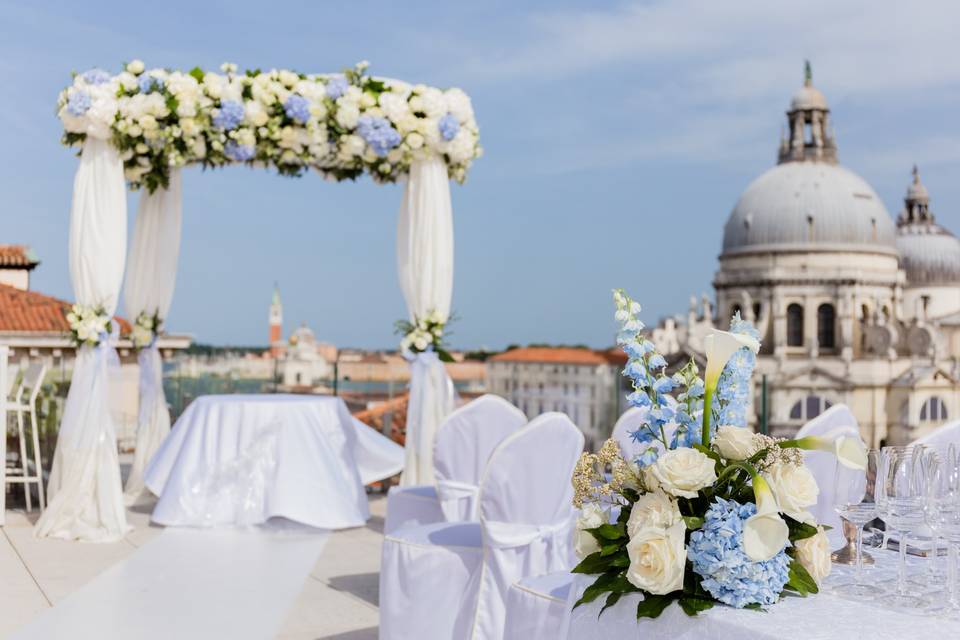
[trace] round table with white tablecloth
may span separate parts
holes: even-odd
[[[202,526],[259,524],[273,517],[282,517],[316,527],[336,529],[363,525],[370,516],[364,484],[396,475],[403,467],[403,448],[352,417],[341,399],[336,397],[292,395],[237,395],[207,395],[197,398],[180,417],[147,468],[145,476],[146,487],[160,498],[151,519],[162,525]]]

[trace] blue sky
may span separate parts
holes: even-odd
[[[472,95],[485,151],[463,187],[453,185],[456,244],[454,347],[498,347],[511,343],[549,342],[609,344],[614,330],[609,290],[622,285],[644,304],[646,320],[686,310],[690,294],[710,291],[724,222],[742,189],[773,163],[784,110],[802,79],[803,59],[812,59],[815,83],[831,101],[842,163],[868,179],[895,217],[914,162],[919,164],[939,222],[960,233],[960,46],[955,37],[960,4],[809,0],[803,3],[693,1],[597,3],[487,1],[483,3],[289,2],[35,2],[0,2],[0,63],[4,151],[0,176],[0,242],[32,244],[42,260],[33,280],[34,289],[71,299],[67,260],[68,215],[75,157],[59,145],[60,127],[54,113],[56,96],[74,71],[96,66],[118,71],[122,61],[140,57],[150,66],[215,68],[227,60],[245,67],[285,67],[306,72],[330,72],[367,58],[373,73],[441,86],[459,86]],[[304,321],[322,338],[342,346],[393,347],[392,322],[406,315],[395,272],[394,240],[400,189],[363,182],[332,185],[315,176],[289,180],[261,170],[234,168],[220,171],[187,170],[184,177],[184,229],[177,289],[168,327],[209,343],[266,343],[266,319],[273,281],[280,282],[288,331]]]

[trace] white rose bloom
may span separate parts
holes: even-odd
[[[686,550],[684,542],[685,526],[682,521],[666,529],[652,526],[641,529],[633,535],[627,545],[630,564],[626,573],[627,580],[635,586],[655,595],[661,595],[682,589],[686,558]]]
[[[418,133],[413,132],[409,134],[406,139],[407,144],[414,150],[420,149],[424,145],[424,140],[423,136]]]
[[[444,94],[447,111],[451,113],[462,123],[472,120],[474,116],[471,101],[468,95],[458,88],[450,88]]]
[[[464,162],[472,158],[475,150],[476,142],[474,134],[465,128],[461,128],[453,140],[449,144],[447,152],[453,162]]]
[[[253,146],[256,144],[255,134],[250,128],[242,128],[237,130],[235,139],[240,145]]]
[[[748,429],[730,425],[723,425],[718,428],[713,441],[721,456],[727,460],[733,460],[738,461],[745,460],[757,452],[756,439],[755,434]]]
[[[368,109],[375,107],[377,103],[376,99],[371,94],[363,92],[359,100],[360,105]]]
[[[682,519],[677,503],[663,492],[658,490],[642,494],[632,508],[627,524],[627,532],[630,537],[646,527],[658,527],[667,528],[683,520]]]
[[[155,117],[151,115],[144,115],[138,121],[140,126],[144,131],[148,131],[156,129],[159,126]]]
[[[819,585],[825,577],[829,576],[831,569],[831,553],[828,536],[822,526],[818,526],[818,533],[813,536],[794,542],[797,559]]]
[[[609,522],[609,514],[598,505],[591,503],[584,506],[577,518],[574,534],[574,549],[577,556],[581,560],[587,556],[600,550],[598,543],[592,534],[586,532],[585,529],[590,529],[598,527]]]
[[[203,84],[204,88],[208,96],[216,99],[220,98],[226,83],[224,78],[216,73],[208,72],[204,75]]]
[[[363,154],[366,144],[361,136],[354,134],[342,138],[342,147],[345,153],[355,157]]]
[[[667,452],[660,456],[656,462],[648,467],[652,476],[656,479],[659,486],[667,493],[676,497],[693,498],[697,496],[697,491],[712,484],[717,479],[714,466],[714,461],[703,453],[691,448],[682,447]]]
[[[345,100],[342,97],[337,101],[338,107],[336,115],[336,122],[346,129],[353,129],[356,125],[360,115],[360,109],[356,102]]]
[[[803,521],[806,512],[806,508],[816,504],[819,493],[819,489],[815,478],[805,465],[778,463],[769,468],[764,475],[778,503],[780,512],[784,513],[799,521]]]
[[[194,156],[201,159],[207,156],[207,152],[206,143],[204,138],[201,136],[197,137],[192,146],[192,152]]]
[[[193,136],[199,132],[199,127],[196,121],[192,118],[180,118],[179,123],[182,133],[186,136]]]
[[[426,350],[430,343],[427,338],[422,335],[417,335],[414,340],[414,345],[418,350],[422,351]]]
[[[411,99],[411,108],[416,111],[422,111],[426,113],[428,117],[438,119],[444,116],[447,112],[447,102],[442,91],[432,87],[427,87],[419,94],[419,109],[413,106],[413,99]]]
[[[245,118],[247,122],[256,127],[264,126],[268,122],[269,118],[268,114],[262,103],[258,101],[252,100],[245,103]]]
[[[125,68],[128,72],[132,74],[137,75],[143,72],[145,68],[144,64],[140,59],[135,59],[127,64]]]
[[[293,88],[300,80],[299,76],[295,73],[288,70],[281,70],[278,76],[281,83],[287,87]]]
[[[138,87],[137,79],[131,72],[123,71],[115,78],[122,89],[128,91]]]

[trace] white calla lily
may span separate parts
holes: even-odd
[[[789,529],[786,523],[779,514],[779,507],[775,497],[766,481],[758,475],[753,477],[753,487],[757,508],[757,513],[746,520],[743,526],[743,550],[752,561],[765,561],[772,558],[783,550],[789,538]]]
[[[867,463],[867,455],[865,445],[860,437],[852,434],[856,432],[853,427],[839,427],[822,436],[809,436],[781,443],[781,447],[792,447],[807,450],[823,451],[833,453],[841,464],[851,469],[860,470],[866,469]]]
[[[705,336],[704,341],[705,352],[707,361],[704,379],[704,408],[702,420],[702,442],[704,446],[710,446],[710,425],[712,398],[722,372],[730,358],[740,349],[745,347],[750,349],[753,353],[758,353],[760,346],[759,341],[748,335],[731,333],[719,330],[715,330]]]

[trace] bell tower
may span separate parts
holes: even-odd
[[[837,164],[837,148],[834,133],[829,120],[829,110],[827,102],[823,94],[813,86],[811,64],[806,60],[804,71],[804,84],[794,95],[787,113],[788,125],[788,135],[782,136],[778,154],[778,163],[802,161],[813,161]]]
[[[280,356],[283,348],[282,327],[282,306],[278,287],[275,283],[272,300],[269,313],[269,343],[272,356],[276,358]]]

